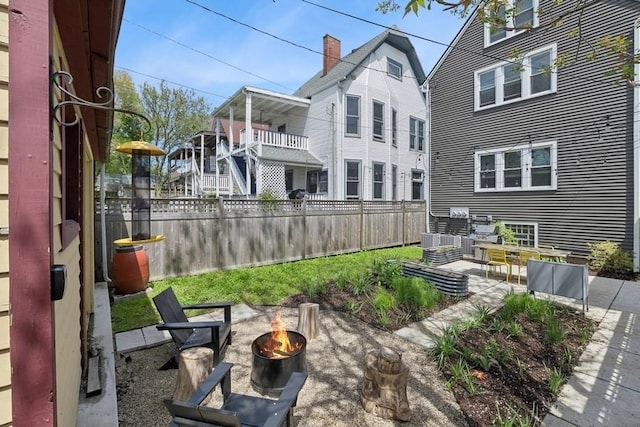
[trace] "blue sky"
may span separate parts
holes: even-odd
[[[341,51],[343,56],[382,32],[384,28],[317,7],[302,0],[127,0],[116,53],[116,69],[127,71],[138,86],[145,82],[156,85],[162,80],[196,90],[196,95],[203,96],[211,107],[217,106],[244,85],[248,85],[290,94],[322,68],[322,38],[326,33],[341,40]],[[377,0],[310,0],[308,1],[386,26],[396,25],[403,31],[445,44],[450,43],[463,24],[463,20],[435,7],[430,12],[422,9],[418,17],[412,14],[403,18],[403,10],[386,15],[375,11]],[[446,48],[442,45],[410,37],[427,74],[438,60]],[[399,0],[402,9],[407,1]],[[276,36],[279,40],[260,31]]]

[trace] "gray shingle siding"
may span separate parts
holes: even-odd
[[[523,53],[556,43],[558,55],[567,52],[575,53],[578,40],[567,39],[567,32],[574,26],[577,14],[572,14],[563,27],[518,35],[491,47],[483,48],[483,25],[473,20],[455,46],[432,73],[429,82],[431,90],[431,212],[445,223],[451,206],[467,206],[474,215],[492,215],[498,219],[517,222],[537,222],[539,227],[539,241],[584,254],[588,251],[586,243],[608,239],[621,243],[625,248],[632,249],[633,237],[633,88],[624,84],[615,84],[603,74],[612,67],[612,58],[602,55],[595,61],[585,61],[586,43],[575,64],[558,71],[556,93],[474,112],[474,72],[507,59],[515,46]],[[476,150],[502,148],[552,140],[557,141],[557,189],[552,191],[474,192],[474,154]],[[624,34],[633,38],[634,21],[640,16],[640,3],[625,0],[600,2],[585,9],[582,17],[584,38],[592,42],[607,34]],[[541,6],[547,10],[554,10],[547,1],[541,0]]]

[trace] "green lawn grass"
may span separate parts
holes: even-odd
[[[228,301],[258,305],[278,305],[283,298],[302,292],[310,283],[335,279],[340,274],[348,274],[365,273],[375,259],[417,260],[422,257],[421,249],[416,246],[374,250],[273,265],[212,272],[199,275],[171,278],[150,283],[153,291],[143,296],[116,301],[111,308],[113,332],[118,332],[155,324],[160,320],[151,298],[171,286],[181,304],[192,304],[206,302]],[[189,315],[199,314],[190,311]]]

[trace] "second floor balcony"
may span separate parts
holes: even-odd
[[[309,138],[305,136],[285,133],[261,129],[252,129],[249,135],[253,134],[253,137],[249,139],[249,146],[260,144],[278,147],[304,150],[308,150],[309,146]],[[247,142],[247,132],[244,128],[240,133],[240,147],[244,147]]]

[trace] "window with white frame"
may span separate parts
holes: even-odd
[[[412,195],[412,200],[424,200],[424,171],[416,169],[412,169],[411,173]]]
[[[385,198],[384,183],[385,168],[385,164],[377,162],[372,162],[372,172],[373,195],[372,199],[382,200]]]
[[[391,121],[392,129],[392,146],[397,147],[397,111],[394,109],[392,109]]]
[[[351,160],[347,160],[345,163],[345,175],[346,179],[345,186],[346,184],[345,199],[361,199],[361,165],[360,161]]]
[[[412,117],[410,117],[409,144],[410,150],[424,151],[424,137],[425,121],[423,120]]]
[[[375,140],[384,142],[384,104],[377,101],[373,101],[373,139]]]
[[[538,237],[538,224],[533,222],[522,222],[502,221],[506,228],[510,229],[514,232],[520,246],[527,247],[537,247]]]
[[[476,192],[507,191],[527,191],[556,190],[557,150],[556,141],[517,146],[501,149],[496,149],[477,152],[474,154],[475,164],[474,184]]]
[[[504,25],[497,25],[492,29],[489,23],[485,24],[484,39],[485,48],[486,47],[514,36],[528,29],[537,27],[539,25],[538,14],[538,0],[506,0],[506,4],[497,10],[491,20],[500,22]]]
[[[533,97],[556,92],[557,80],[557,75],[553,67],[556,56],[556,44],[527,53],[520,63],[506,62],[482,69],[475,72],[475,111],[527,99]]]
[[[360,96],[346,95],[346,127],[345,132],[347,136],[360,136]]]
[[[320,193],[328,193],[328,173],[327,169],[322,171],[312,171],[307,173],[307,187],[306,191],[313,194]]]
[[[395,201],[397,200],[397,165],[392,165],[392,180],[391,184],[392,194],[392,200]]]
[[[390,76],[395,78],[399,80],[402,80],[403,69],[402,64],[389,58],[387,58],[387,74]]]
[[[293,191],[293,170],[285,170],[285,189],[287,193]]]

